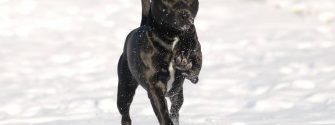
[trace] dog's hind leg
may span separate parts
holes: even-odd
[[[171,102],[170,117],[172,120],[174,124],[175,125],[179,125],[179,111],[182,106],[184,99],[183,93],[183,89],[182,89],[178,92],[179,93],[171,97],[170,98]]]
[[[121,120],[122,125],[131,125],[131,121],[129,113],[129,109],[132,102],[133,98],[135,94],[136,89],[138,86],[138,84],[131,74],[128,67],[127,60],[121,55],[118,66],[118,75],[119,81],[118,85],[117,102],[118,109],[122,116],[122,122]]]

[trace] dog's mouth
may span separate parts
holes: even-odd
[[[188,30],[190,27],[190,25],[185,25],[181,27],[181,30],[184,31]]]
[[[191,28],[191,27],[194,23],[194,19],[193,18],[190,18],[186,19],[181,19],[177,20],[174,22],[174,26],[172,26],[181,31],[186,31]]]
[[[184,31],[188,30],[191,26],[192,25],[194,24],[194,20],[192,19],[187,19],[189,20],[185,20],[182,24],[181,28],[179,28],[183,31]]]
[[[194,23],[194,18],[190,18],[189,20],[188,18],[188,24],[189,22],[192,26]]]
[[[192,26],[193,24],[194,26],[194,18],[181,19],[175,18],[172,20],[162,20],[161,23],[158,24],[163,25],[165,26],[173,29],[179,31],[184,31],[182,32],[189,30]],[[169,23],[172,22],[174,23]]]

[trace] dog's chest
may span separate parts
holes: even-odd
[[[173,84],[175,80],[175,72],[176,72],[173,65],[173,61],[174,59],[172,58],[169,64],[168,70],[169,72],[169,79],[167,83],[167,92],[169,92],[173,86]],[[175,37],[173,42],[172,43],[171,47],[172,51],[174,50],[176,45],[179,41],[179,38],[177,37]]]

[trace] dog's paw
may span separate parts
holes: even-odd
[[[198,76],[190,74],[191,73],[182,73],[183,77],[189,80],[194,84],[198,83],[199,79]]]
[[[181,55],[175,57],[174,62],[174,67],[179,70],[183,71],[187,71],[191,69],[192,67],[192,63],[188,58],[188,56],[186,56],[182,53]]]

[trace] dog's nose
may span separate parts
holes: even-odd
[[[194,23],[194,19],[191,14],[191,12],[186,10],[182,10],[182,12],[181,10],[179,14],[182,21],[183,19],[183,22],[186,22],[188,24],[193,24]]]
[[[183,10],[181,11],[180,12],[180,17],[184,20],[189,20],[191,17],[191,15],[189,11]]]

